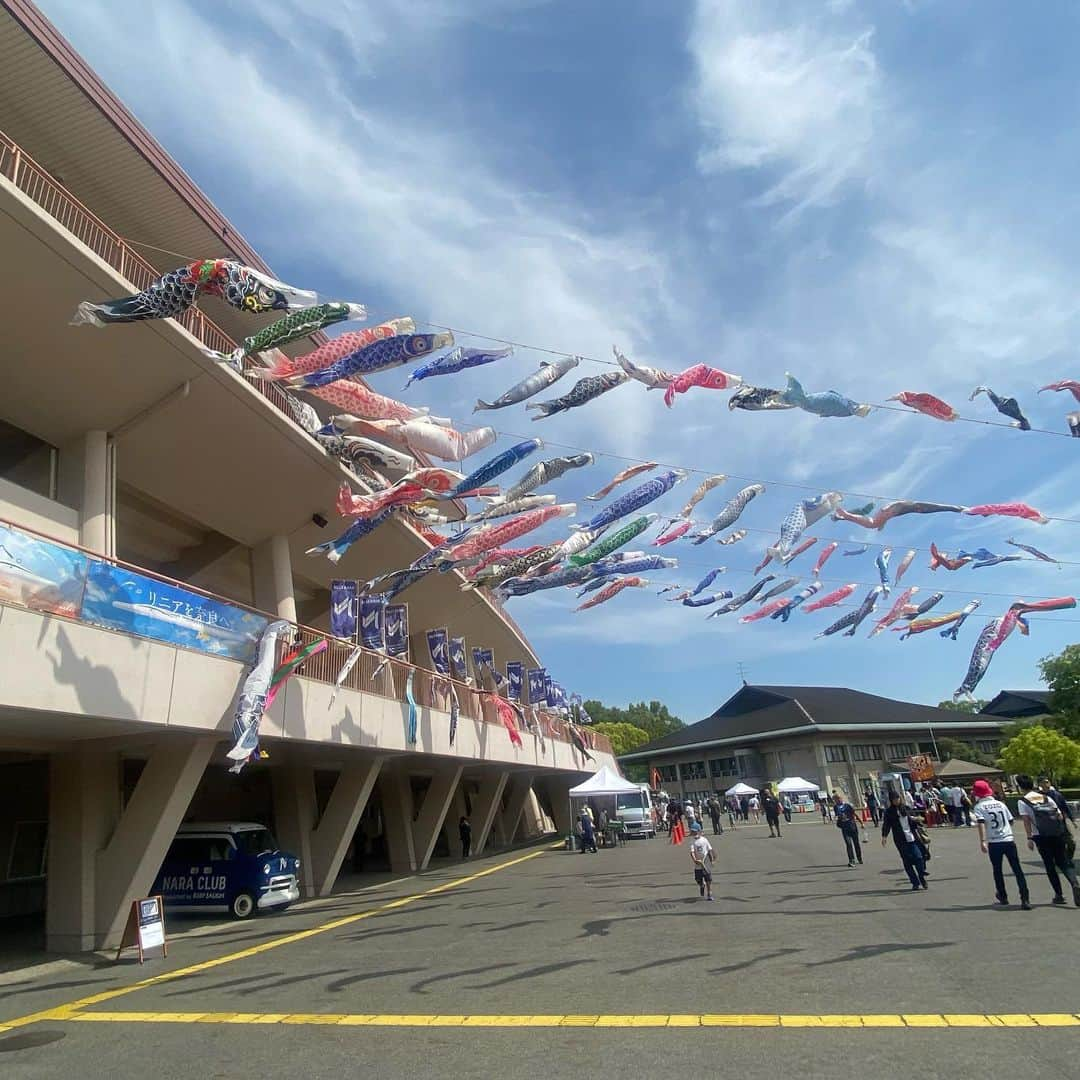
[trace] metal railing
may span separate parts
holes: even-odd
[[[162,274],[66,189],[5,133],[0,132],[0,173],[95,254],[133,284],[137,292],[147,287]],[[376,688],[369,676],[384,658],[375,653],[365,653],[362,663],[358,663],[346,680],[347,687],[404,702],[407,671],[414,667],[414,698],[418,705],[446,709],[445,689],[448,679],[422,668],[392,658],[379,678],[382,689]],[[176,320],[206,347],[226,354],[237,348],[237,342],[194,305]],[[305,677],[333,683],[344,659],[345,644],[332,640],[329,648],[305,664]],[[485,716],[489,696],[460,682],[457,687],[461,716],[498,723],[497,717]],[[285,391],[274,382],[253,379],[248,383],[294,424]],[[140,567],[129,567],[142,574],[227,603],[236,603],[181,582],[176,582]],[[610,754],[611,744],[604,735],[579,728],[590,747]],[[545,736],[570,741],[565,733],[560,734],[561,722],[549,714],[542,714]],[[304,626],[299,628],[305,643],[325,635]],[[46,536],[42,537],[52,543],[63,543]],[[260,366],[248,360],[245,367]],[[103,559],[94,553],[85,552],[93,558]],[[102,560],[125,565],[117,560]]]

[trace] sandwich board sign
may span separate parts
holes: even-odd
[[[155,948],[161,948],[163,957],[167,957],[167,944],[166,940],[162,896],[133,899],[117,956],[117,961],[125,948],[136,947],[139,953],[139,962],[143,964],[145,952]]]

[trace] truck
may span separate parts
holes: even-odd
[[[628,792],[616,795],[616,817],[623,825],[628,837],[656,837],[656,828],[648,784],[641,784],[636,794]]]

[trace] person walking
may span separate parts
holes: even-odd
[[[961,787],[961,812],[965,827],[971,828],[973,825],[971,812],[973,808],[973,801],[966,790]]]
[[[828,801],[827,796],[822,795],[818,800],[823,824],[827,823],[829,819]]]
[[[748,822],[749,820],[750,804],[747,796],[744,795],[740,797],[739,803],[740,813],[743,821]]]
[[[837,792],[834,796],[834,805],[835,823],[840,830],[844,840],[848,859],[848,868],[854,867],[857,861],[860,866],[863,862],[857,821],[854,807]]]
[[[1018,801],[1018,811],[1026,834],[1029,849],[1039,851],[1047,876],[1055,895],[1052,902],[1057,905],[1066,904],[1058,871],[1067,879],[1072,888],[1074,903],[1080,907],[1080,885],[1072,862],[1068,855],[1066,840],[1067,834],[1066,820],[1057,803],[1050,795],[1034,788],[1030,776],[1018,775],[1016,779],[1019,790],[1027,792]]]
[[[668,815],[668,832],[673,831],[680,821],[682,812],[682,806],[674,796],[669,800],[667,809]]]
[[[726,799],[726,803],[730,826],[733,830],[737,828],[737,818],[742,814],[737,801],[733,796]]]
[[[472,829],[468,817],[463,815],[459,821],[459,834],[462,851],[462,858],[465,859],[469,857],[471,849]]]
[[[694,802],[688,799],[683,806],[683,810],[686,822],[687,831],[693,831],[693,826],[697,823],[697,815]]]
[[[714,796],[708,800],[707,807],[708,813],[712,823],[713,831],[713,835],[719,835],[723,833],[723,828],[721,822],[721,809],[717,798]]]
[[[792,818],[792,804],[790,796],[786,793],[783,793],[781,797],[781,807],[786,823],[790,825]]]
[[[995,900],[1000,905],[1005,906],[1009,904],[1002,867],[1003,860],[1007,860],[1016,880],[1023,910],[1031,910],[1030,898],[1027,881],[1018,856],[1012,825],[1013,816],[1006,804],[996,798],[988,782],[982,779],[974,781],[973,792],[976,801],[973,809],[979,836],[981,850],[989,855],[995,887]]]
[[[916,838],[913,819],[899,792],[890,790],[889,805],[882,818],[881,841],[883,847],[891,836],[901,858],[905,870],[911,883],[912,892],[927,888],[925,861],[923,850]]]
[[[868,786],[864,791],[864,801],[871,815],[872,821],[875,827],[879,824],[879,820],[880,816],[878,799],[872,787]]]
[[[598,852],[595,829],[592,817],[588,811],[588,806],[582,809],[579,820],[579,824],[581,829],[582,843],[581,853],[588,851],[594,853]]]
[[[963,820],[963,802],[965,795],[962,787],[958,784],[949,789],[949,798],[951,809],[950,813],[952,820],[952,825],[955,829],[961,827]]]
[[[779,801],[770,788],[766,787],[762,793],[761,801],[769,831],[770,838],[779,838],[781,834],[779,821],[781,809]]]
[[[710,864],[714,861],[715,853],[704,834],[700,823],[694,822],[690,828],[693,839],[690,848],[690,856],[694,870],[695,882],[699,888],[699,894],[709,901],[714,901],[711,890],[712,878]]]
[[[749,809],[753,816],[755,825],[756,824],[760,823],[761,813],[760,815],[761,803],[757,794],[750,797],[749,804]]]

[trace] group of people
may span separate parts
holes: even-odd
[[[927,814],[939,805],[953,809],[948,818],[956,829],[973,819],[982,851],[989,857],[997,905],[1010,904],[1003,869],[1006,862],[1013,874],[1022,910],[1031,910],[1030,888],[1019,858],[1013,827],[1014,816],[1002,796],[986,779],[975,780],[969,792],[959,786],[943,790],[929,785],[915,793],[890,789],[887,804],[882,810],[873,791],[863,792],[874,826],[879,826],[882,848],[892,839],[913,891],[927,890],[931,842],[927,826]],[[1017,810],[1029,850],[1038,851],[1053,894],[1053,905],[1067,905],[1063,881],[1071,887],[1073,903],[1080,908],[1080,886],[1075,867],[1074,815],[1065,797],[1044,776],[1034,783],[1029,775],[1016,777],[1019,794]],[[699,894],[712,901],[712,869],[716,854],[704,834],[692,801],[681,803],[673,798],[664,811],[676,820],[684,817],[691,836],[690,855]],[[823,821],[833,820],[843,838],[848,868],[863,864],[864,824],[858,811],[842,794],[820,799]],[[766,787],[758,801],[772,837],[780,837],[780,818],[787,809],[781,799]],[[719,820],[721,805],[714,796],[705,802],[716,833],[723,833]],[[742,812],[728,805],[732,823]]]
[[[770,829],[770,836],[780,836],[780,817],[790,824],[793,806],[789,795],[783,793],[778,796],[767,789],[763,793],[750,796],[726,796],[722,799],[714,794],[700,801],[688,797],[682,801],[673,797],[655,808],[658,828],[670,832],[673,826],[681,821],[689,832],[694,822],[703,824],[706,817],[710,820],[714,836],[724,832],[722,820],[726,814],[730,828],[736,828],[739,822],[759,824],[763,816]]]

